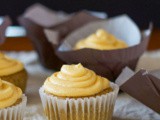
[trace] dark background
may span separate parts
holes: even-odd
[[[16,18],[23,13],[25,9],[34,3],[36,3],[38,2],[52,9],[57,10],[63,10],[68,13],[69,13],[81,10],[81,9],[85,9],[97,11],[103,11],[107,13],[109,17],[115,16],[117,15],[126,13],[127,14],[142,28],[146,28],[151,20],[152,21],[153,21],[155,27],[160,27],[160,0],[29,0],[1,0],[0,3],[0,15],[10,15],[14,22],[14,24],[17,24]]]

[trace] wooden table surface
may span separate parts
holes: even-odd
[[[7,38],[5,43],[1,45],[0,46],[0,50],[11,51],[30,51],[34,49],[30,40],[28,39],[30,38],[24,37],[13,37],[11,38]],[[154,50],[160,49],[160,29],[158,29],[154,28],[152,33],[148,47],[148,49],[149,51]]]

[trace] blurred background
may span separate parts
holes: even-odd
[[[38,2],[50,8],[58,11],[61,10],[66,12],[69,13],[75,12],[80,10],[85,9],[96,11],[102,11],[107,13],[109,17],[115,16],[117,15],[126,13],[127,14],[133,19],[134,19],[137,24],[142,28],[146,27],[150,21],[153,21],[155,26],[158,27],[160,27],[160,2],[159,0],[29,0],[31,1],[27,0],[1,0],[0,9],[0,15],[6,15],[6,14],[10,15],[13,20],[14,20],[14,24],[17,24],[16,17],[23,13],[26,8],[33,4]]]
[[[50,8],[51,9],[58,11],[64,11],[68,13],[79,11],[83,9],[85,9],[95,11],[99,11],[106,12],[109,18],[110,17],[115,16],[121,14],[127,14],[137,23],[141,30],[142,29],[147,28],[149,23],[149,22],[153,22],[154,26],[153,35],[152,33],[151,40],[149,46],[149,50],[157,49],[160,48],[160,29],[159,31],[160,25],[160,1],[158,0],[31,0],[33,1],[25,0],[27,1],[21,0],[1,0],[0,9],[0,14],[1,16],[5,15],[9,15],[13,21],[13,25],[18,25],[17,18],[19,16],[24,12],[26,8],[37,2],[42,4]],[[31,50],[33,49],[32,45],[28,39],[23,37],[23,40],[21,37],[21,45],[26,44],[26,46],[25,50]],[[0,47],[2,50],[6,48],[5,44],[9,45],[8,41],[9,43],[10,42],[7,37],[7,41],[6,43],[2,45]],[[19,47],[11,48],[15,50],[20,50],[24,48]],[[11,38],[14,39],[16,38]]]

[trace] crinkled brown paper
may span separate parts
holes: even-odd
[[[143,69],[140,70],[136,73],[135,73],[130,69],[127,67],[126,67],[119,76],[116,81],[116,82],[120,87],[121,90],[127,93],[133,97],[156,112],[160,114],[160,70],[155,71],[153,72],[149,72]]]

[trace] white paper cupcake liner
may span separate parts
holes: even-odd
[[[23,93],[22,97],[22,101],[18,104],[14,106],[3,109],[0,109],[0,120],[23,120],[24,112],[26,107],[27,99],[27,98]]]
[[[116,99],[119,89],[118,85],[111,83],[111,86],[113,90],[112,92],[106,93],[104,94],[91,97],[79,98],[67,98],[65,99],[50,95],[44,92],[44,88],[42,86],[39,91],[41,99],[45,114],[48,120],[111,120]]]

